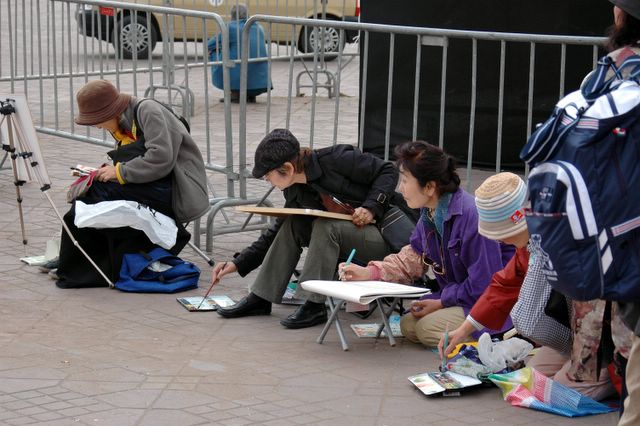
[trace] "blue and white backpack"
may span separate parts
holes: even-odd
[[[640,301],[640,86],[637,79],[640,74],[640,56],[633,55],[617,67],[610,57],[600,59],[596,70],[586,78],[581,89],[566,96],[558,102],[551,117],[534,132],[520,154],[521,159],[532,167],[528,180],[528,190],[531,207],[527,211],[527,223],[534,252],[545,259],[543,270],[550,284],[559,291],[576,300],[604,299],[618,301]]]

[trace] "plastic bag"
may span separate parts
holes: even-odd
[[[503,341],[493,342],[488,333],[483,333],[478,340],[478,354],[480,359],[484,365],[491,369],[492,372],[497,372],[509,368],[513,368],[518,362],[523,361],[533,348],[532,344],[522,339],[516,338],[511,338]]]
[[[467,376],[478,378],[482,380],[484,378],[489,374],[493,373],[493,371],[482,363],[478,356],[478,349],[474,346],[463,344],[457,354],[448,361],[446,365],[446,370]]]
[[[573,417],[612,412],[616,410],[581,394],[576,391],[550,379],[534,369],[528,367],[506,374],[493,374],[489,376],[490,380],[501,389],[504,399],[512,405],[530,408],[568,417]]]
[[[76,201],[76,211],[74,223],[78,228],[88,227],[99,228],[108,228],[129,227],[143,231],[152,243],[156,244],[166,249],[170,249],[176,244],[177,232],[177,227],[174,220],[163,214],[152,210],[148,207],[134,201],[122,200],[106,201],[94,204],[86,204],[81,201]]]

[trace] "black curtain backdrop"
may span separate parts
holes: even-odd
[[[365,0],[361,2],[361,22],[455,29],[545,34],[602,36],[612,21],[612,4],[605,0],[540,0],[535,2],[518,0],[397,0],[393,1]],[[450,39],[448,49],[444,148],[461,161],[466,161],[469,137],[471,91],[472,41]],[[522,167],[518,155],[526,140],[530,44],[507,42],[506,47],[502,156],[501,160],[503,167]],[[500,42],[478,41],[477,94],[473,161],[476,166],[495,166],[500,58]],[[364,121],[364,150],[382,156],[384,151],[389,54],[389,34],[369,33],[366,105]],[[395,146],[412,138],[416,46],[416,36],[396,36],[395,44],[391,128],[391,145]],[[421,52],[418,130],[417,137],[437,145],[439,129],[442,47],[423,46]],[[533,125],[546,119],[559,98],[560,84],[561,49],[559,45],[536,44],[534,77]],[[567,45],[565,84],[565,94],[577,89],[584,76],[592,69],[592,47]],[[365,48],[361,35],[361,49]]]

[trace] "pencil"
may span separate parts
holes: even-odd
[[[199,310],[202,304],[206,298],[207,298],[211,291],[213,287],[220,279],[217,276],[216,278],[212,283],[207,291],[205,295],[198,306],[197,306],[196,310]],[[226,268],[227,262],[225,262],[222,269],[219,271],[221,272]]]
[[[355,256],[356,250],[357,249],[353,248],[348,257],[344,265],[345,267],[349,265]],[[339,272],[339,279],[342,280],[343,280],[343,274],[340,270]]]
[[[353,259],[355,255],[357,249],[353,248],[345,263],[345,266],[349,265]]]

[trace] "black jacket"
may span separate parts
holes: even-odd
[[[325,210],[318,192],[323,192],[355,207],[365,207],[373,213],[376,220],[380,223],[389,205],[390,198],[394,197],[399,174],[393,164],[368,153],[363,153],[357,148],[350,145],[337,145],[332,147],[314,150],[305,166],[306,184],[295,184],[284,190],[285,208],[308,208]],[[263,232],[259,239],[236,256],[234,260],[239,274],[243,276],[260,266],[284,219],[279,217],[272,227]]]

